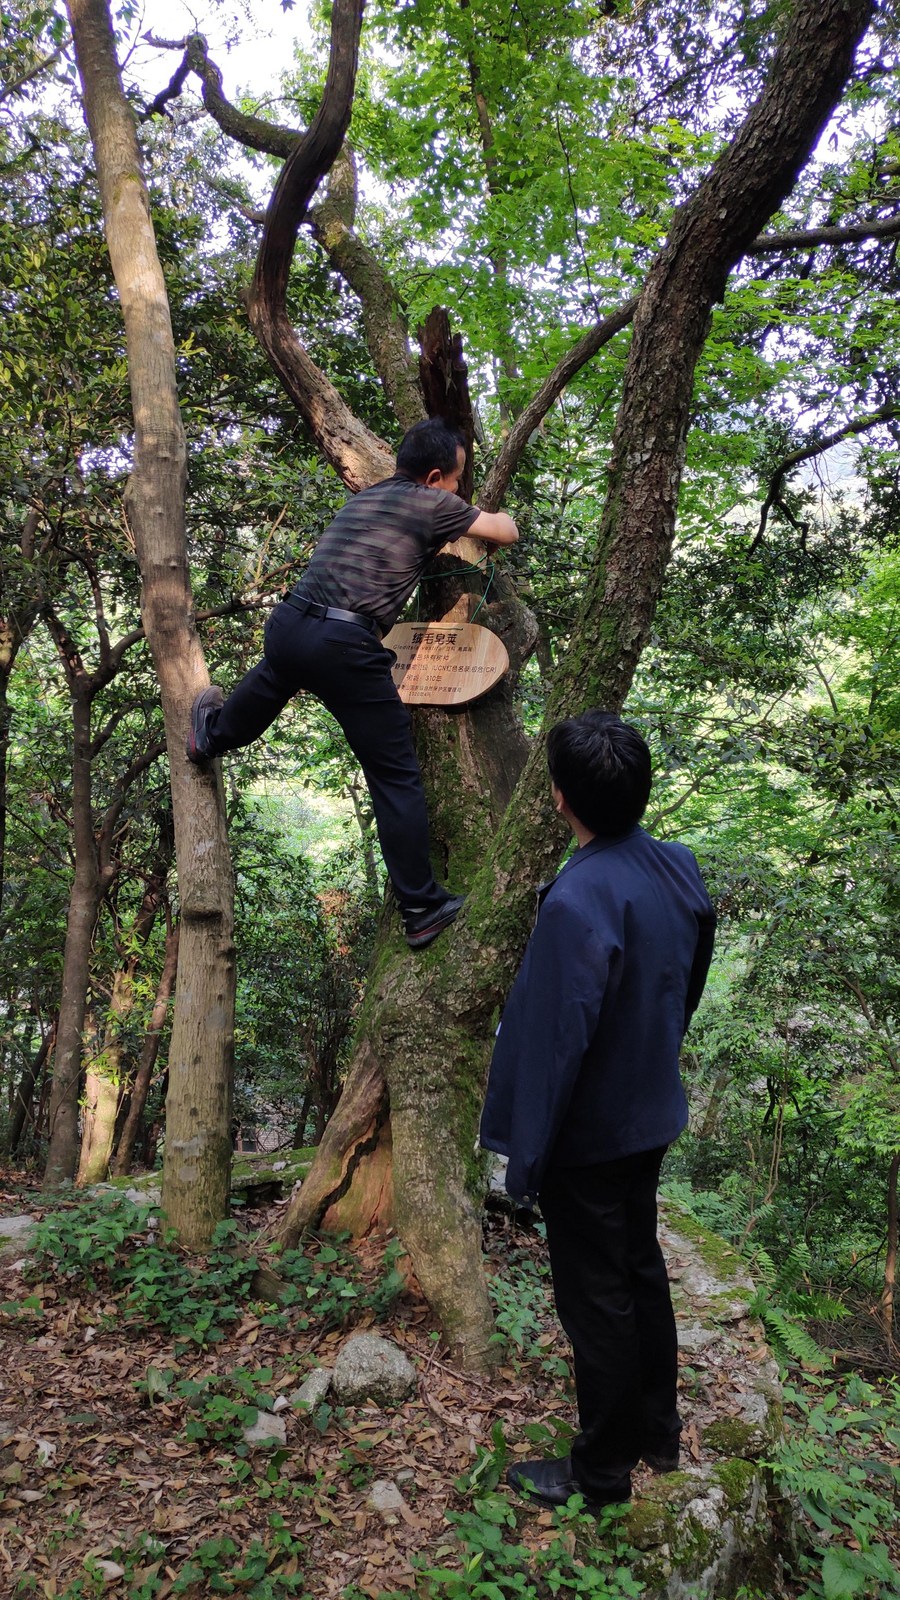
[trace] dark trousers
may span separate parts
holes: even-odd
[[[245,746],[261,736],[297,692],[307,690],[320,700],[337,720],[361,766],[370,791],[383,857],[400,908],[438,907],[448,896],[436,883],[431,869],[426,802],[408,714],[391,679],[392,656],[369,631],[357,624],[307,615],[282,602],[273,609],[265,628],[264,659],[241,680],[208,725],[210,752],[215,755]]]
[[[540,1204],[546,1227],[557,1314],[573,1346],[580,1431],[572,1446],[573,1476],[588,1497],[609,1498],[611,1492],[626,1492],[630,1474],[644,1452],[673,1454],[682,1427],[676,1406],[677,1334],[666,1269],[657,1235],[656,1190],[665,1147],[587,1167],[549,1169],[540,1191]]]

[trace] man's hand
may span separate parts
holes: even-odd
[[[499,545],[511,545],[518,541],[519,535],[517,527],[512,518],[505,512],[491,513],[479,510],[479,514],[467,531],[468,536]]]

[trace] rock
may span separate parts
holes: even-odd
[[[266,1444],[271,1441],[284,1446],[287,1438],[285,1421],[280,1417],[268,1412],[259,1412],[255,1422],[246,1426],[243,1431],[243,1439],[248,1444],[255,1445]]]
[[[111,1560],[94,1558],[94,1564],[101,1573],[106,1582],[112,1582],[120,1578],[125,1576],[125,1568]]]
[[[380,1514],[388,1524],[396,1524],[399,1518],[409,1513],[409,1508],[396,1483],[389,1480],[380,1480],[373,1483],[370,1487],[366,1503],[368,1508]]]
[[[661,1205],[663,1249],[668,1256],[680,1346],[698,1384],[685,1393],[689,1438],[702,1445],[700,1463],[642,1483],[622,1526],[628,1541],[642,1553],[633,1566],[634,1576],[645,1585],[644,1600],[687,1600],[698,1595],[722,1600],[747,1592],[776,1596],[784,1593],[784,1557],[790,1554],[791,1512],[774,1488],[765,1464],[782,1429],[782,1396],[776,1367],[765,1347],[763,1330],[748,1312],[753,1290],[744,1265],[731,1246],[706,1230],[679,1202],[667,1198]],[[721,1415],[723,1397],[730,1413]]]
[[[416,1373],[407,1356],[391,1341],[371,1332],[352,1336],[344,1345],[338,1355],[333,1372],[332,1385],[337,1400],[344,1405],[354,1405],[370,1399],[378,1405],[387,1407],[400,1403],[416,1390],[417,1382]]]
[[[320,1404],[327,1394],[332,1382],[332,1370],[325,1368],[317,1368],[310,1373],[299,1388],[289,1396],[289,1404],[295,1408],[302,1405],[309,1410]]]
[[[493,1194],[506,1195],[505,1182],[509,1158],[492,1152],[488,1174],[488,1193]]]
[[[26,1254],[37,1226],[37,1220],[32,1216],[23,1214],[16,1216],[0,1218],[0,1265],[8,1265],[19,1260]]]
[[[730,1415],[719,1418],[703,1430],[703,1443],[723,1455],[753,1462],[769,1455],[782,1430],[781,1410],[779,1404],[770,1404],[765,1393],[751,1392],[742,1398],[738,1415]]]
[[[703,1327],[699,1325],[687,1326],[679,1324],[678,1329],[678,1344],[679,1348],[691,1354],[698,1354],[709,1345],[715,1342],[718,1336],[715,1330]]]
[[[634,1502],[624,1521],[623,1530],[629,1542],[643,1554],[633,1565],[634,1576],[645,1584],[645,1600],[687,1600],[699,1596],[715,1596],[719,1600],[749,1592],[774,1596],[784,1593],[782,1561],[773,1532],[772,1509],[768,1504],[764,1471],[755,1463],[730,1461],[711,1468],[694,1469],[655,1480],[641,1499]]]
[[[314,1148],[290,1151],[280,1156],[258,1152],[244,1152],[235,1155],[232,1164],[231,1190],[233,1194],[239,1194],[247,1204],[279,1197],[305,1178],[315,1154]]]

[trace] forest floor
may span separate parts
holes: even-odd
[[[482,1593],[490,1600],[519,1593],[523,1561],[539,1576],[522,1594],[628,1595],[641,1592],[629,1579],[627,1551],[613,1521],[589,1547],[589,1566],[571,1566],[577,1539],[582,1563],[587,1518],[527,1508],[502,1483],[507,1458],[562,1453],[573,1415],[567,1347],[554,1317],[540,1230],[503,1210],[491,1214],[488,1229],[489,1268],[498,1275],[504,1363],[491,1379],[462,1376],[447,1362],[427,1307],[405,1295],[386,1306],[381,1262],[350,1259],[325,1242],[302,1317],[233,1298],[226,1321],[204,1328],[204,1278],[187,1313],[193,1332],[185,1337],[183,1304],[164,1321],[174,1295],[166,1276],[125,1291],[112,1273],[90,1267],[94,1249],[103,1260],[103,1228],[85,1229],[77,1202],[59,1211],[64,1271],[0,1275],[0,1597],[93,1600],[101,1595],[133,1600],[234,1593],[260,1600],[297,1594],[318,1600],[425,1593],[447,1600]],[[347,1336],[375,1324],[411,1357],[420,1379],[415,1397],[389,1411],[321,1403],[311,1415],[283,1405],[287,1443],[266,1450],[243,1441],[249,1405],[265,1411],[292,1392],[315,1365],[330,1367]],[[0,1174],[1,1211],[41,1214],[41,1197],[17,1176]],[[387,1481],[399,1491],[391,1511],[373,1508],[373,1485]],[[484,1549],[510,1585],[477,1582]],[[251,1232],[271,1220],[271,1208],[241,1218]],[[685,1454],[698,1460],[698,1431],[688,1423]],[[352,1307],[347,1324],[336,1327],[343,1300]],[[83,1253],[87,1275],[71,1265]]]

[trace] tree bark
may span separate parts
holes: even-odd
[[[894,1298],[896,1290],[896,1282],[898,1247],[898,1220],[900,1213],[898,1206],[898,1176],[900,1172],[900,1152],[895,1152],[891,1159],[887,1188],[887,1242],[881,1302],[882,1306],[882,1320],[889,1349],[894,1349]]]
[[[119,1098],[119,1086],[102,1070],[96,1070],[100,1049],[96,1015],[89,1010],[83,1031],[84,1085],[81,1100],[81,1129],[80,1154],[76,1182],[80,1186],[103,1181],[107,1174],[109,1150],[114,1130]]]
[[[354,91],[362,8],[360,0],[334,0],[329,73],[321,105],[312,125],[285,162],[272,195],[248,301],[249,321],[277,376],[300,410],[319,446],[353,492],[391,474],[394,459],[389,448],[357,420],[333,386],[311,360],[298,339],[286,309],[287,282],[299,225],[305,218],[313,192],[338,155],[348,125]]]
[[[139,1064],[131,1088],[128,1108],[116,1151],[109,1167],[113,1175],[122,1176],[131,1171],[137,1135],[140,1129],[159,1048],[161,1035],[167,1019],[169,1004],[175,985],[178,965],[179,927],[177,923],[167,929],[165,957],[148,1028],[144,1040]]]
[[[15,1156],[20,1143],[26,1119],[30,1113],[35,1090],[51,1056],[55,1042],[57,1025],[55,1020],[44,1037],[34,1059],[24,1071],[15,1090],[7,1143],[8,1153]]]
[[[134,987],[142,950],[149,940],[165,890],[165,880],[171,861],[170,832],[164,817],[161,829],[161,849],[147,882],[140,906],[130,930],[128,957],[114,974],[109,1010],[102,1041],[86,1073],[85,1103],[82,1119],[81,1152],[76,1182],[79,1187],[101,1182],[106,1178],[113,1148],[118,1111],[127,1087],[127,1060],[123,1042],[123,1031],[134,1006]]]
[[[181,970],[171,1048],[163,1199],[169,1222],[188,1248],[203,1248],[226,1211],[229,1191],[234,996],[233,891],[220,770],[200,771],[187,763],[184,748],[192,699],[209,681],[194,625],[184,526],[186,445],[178,403],[174,344],[166,290],[158,256],[132,111],[123,92],[107,0],[67,0],[76,57],[100,187],[108,247],[124,318],[135,433],[134,467],[127,495],[127,513],[133,530],[143,583],[142,614],[160,684],[170,762],[182,924]]]
[[[61,993],[49,1117],[49,1142],[43,1183],[50,1189],[73,1180],[78,1158],[78,1110],[82,1063],[82,1043],[90,969],[90,954],[99,908],[106,884],[102,884],[94,834],[91,788],[91,693],[83,684],[73,700],[73,754],[72,809],[75,870],[68,912]]]

